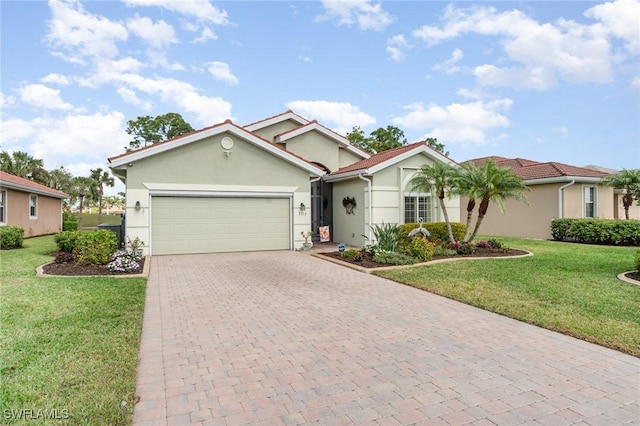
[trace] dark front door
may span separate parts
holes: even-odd
[[[312,219],[313,241],[319,241],[319,227],[324,226],[330,226],[330,232],[333,232],[332,219],[332,184],[321,179],[311,184],[311,211]]]

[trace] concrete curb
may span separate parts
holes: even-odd
[[[640,282],[632,279],[627,278],[625,275],[626,274],[630,272],[636,272],[634,271],[627,271],[617,275],[617,278],[622,281],[635,285],[640,285]]]
[[[56,275],[44,274],[43,267],[53,262],[51,262],[41,265],[36,268],[36,276],[43,277],[69,278],[88,277],[92,277],[97,278],[101,277],[116,278],[143,278],[147,279],[149,275],[151,259],[151,256],[146,256],[144,265],[142,273],[138,274],[131,274],[109,275],[80,275],[76,276],[62,275]]]
[[[402,265],[373,268],[366,268],[358,266],[348,262],[341,261],[341,260],[325,256],[320,253],[311,253],[311,256],[323,259],[361,272],[368,273],[376,271],[394,270],[399,269],[404,269],[430,265],[447,262],[470,260],[488,260],[511,259],[528,257],[533,256],[533,253],[519,248],[518,250],[526,251],[526,254],[513,256],[491,257],[456,257],[440,259],[408,265]]]

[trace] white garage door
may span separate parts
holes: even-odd
[[[290,249],[290,207],[288,198],[202,198],[180,197],[152,197],[152,255],[266,250]]]

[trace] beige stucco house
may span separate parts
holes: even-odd
[[[495,156],[468,160],[479,166],[490,158],[500,167],[508,167],[523,179],[531,191],[526,194],[530,204],[511,200],[505,202],[505,211],[503,215],[495,204],[491,205],[479,231],[484,235],[506,236],[551,239],[550,227],[551,221],[556,218],[624,218],[624,211],[616,204],[620,202],[614,189],[601,183],[607,173],[597,170],[554,162],[539,162],[518,158],[512,159]],[[467,198],[461,197],[461,209],[466,210]]]
[[[17,226],[23,228],[25,238],[62,232],[62,201],[70,196],[62,192],[23,178],[1,171],[0,172],[0,226]]]
[[[415,222],[418,215],[435,222],[442,219],[432,194],[413,194],[407,189],[408,182],[421,165],[438,161],[456,163],[420,142],[372,156],[350,144],[347,139],[315,121],[311,121],[291,111],[286,112],[242,127],[228,121],[109,159],[111,171],[126,184],[126,235],[130,238],[140,237],[145,243],[144,252],[152,255],[260,250],[297,249],[303,244],[302,233],[318,233],[319,226],[329,226],[332,241],[358,245],[363,244],[370,224]],[[459,220],[459,199],[449,200],[451,220]],[[343,204],[345,198],[353,202],[348,210]]]

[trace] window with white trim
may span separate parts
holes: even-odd
[[[37,218],[37,195],[33,194],[29,194],[29,216],[34,219]]]
[[[424,222],[432,222],[432,203],[431,196],[425,195],[416,195],[414,196],[410,195],[404,197],[404,223],[414,223],[418,221],[418,218],[423,218]]]
[[[596,203],[596,188],[593,186],[584,186],[584,218],[595,218],[597,214]]]
[[[6,207],[7,193],[5,190],[1,190],[0,193],[0,223],[6,223]]]

